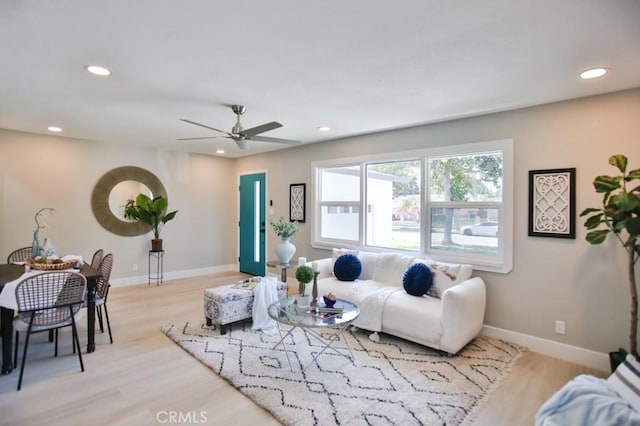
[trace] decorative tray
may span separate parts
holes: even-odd
[[[33,269],[47,271],[60,270],[69,269],[73,267],[77,262],[76,260],[62,261],[58,263],[41,263],[37,262],[32,259],[26,259],[25,264],[29,265]]]

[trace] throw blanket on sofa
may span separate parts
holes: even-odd
[[[266,334],[273,335],[278,332],[278,323],[268,315],[268,306],[274,303],[278,300],[277,289],[277,281],[276,277],[261,277],[254,289],[254,298],[252,310],[252,318],[253,320],[252,331],[261,331]]]
[[[536,415],[535,424],[539,426],[580,425],[640,425],[640,414],[633,409],[611,389],[607,385],[605,380],[588,375],[580,375],[569,382],[543,404]]]
[[[360,309],[360,316],[354,321],[353,325],[363,329],[376,332],[380,332],[382,328],[382,314],[384,306],[389,296],[397,291],[404,290],[403,288],[382,286],[376,282],[366,281],[355,281],[353,286],[350,287],[349,291],[344,294],[344,298],[357,304]]]

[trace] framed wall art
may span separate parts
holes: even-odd
[[[301,183],[297,184],[290,184],[290,221],[305,222],[305,210],[306,206],[305,201],[306,183]]]
[[[529,171],[529,226],[528,235],[533,236],[563,238],[575,239],[575,168],[567,168],[565,169],[535,170]]]

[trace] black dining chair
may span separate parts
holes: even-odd
[[[23,354],[17,390],[21,389],[30,336],[34,333],[55,330],[55,354],[57,358],[58,348],[58,329],[70,326],[72,327],[73,348],[78,354],[81,370],[84,372],[84,368],[76,324],[76,319],[79,319],[86,291],[86,278],[80,273],[68,271],[56,271],[54,272],[43,272],[25,278],[17,284],[15,292],[18,311],[13,323],[14,329],[16,330],[14,360],[14,364],[17,364],[17,358],[20,333],[26,332]]]
[[[15,250],[10,253],[7,258],[7,264],[10,264],[14,262],[24,262],[26,259],[31,257],[32,251],[32,246],[20,248]]]

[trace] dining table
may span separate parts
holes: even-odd
[[[87,263],[83,263],[80,268],[74,270],[81,273],[87,279],[87,353],[95,352],[95,303],[96,289],[99,278],[102,276],[100,272]],[[2,345],[2,363],[1,372],[3,375],[11,373],[13,369],[12,355],[13,335],[13,320],[15,313],[14,309],[0,306],[0,329]],[[25,269],[24,265],[14,264],[0,264],[0,293],[6,284],[18,279],[25,273]]]

